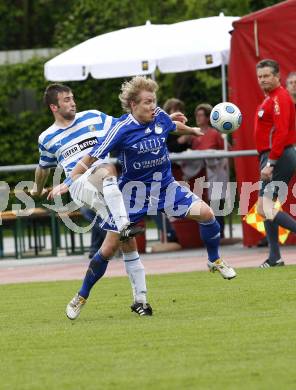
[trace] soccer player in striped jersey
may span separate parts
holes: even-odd
[[[39,165],[36,170],[35,175],[35,187],[31,193],[33,195],[39,195],[42,193],[44,186],[49,174],[50,168],[60,165],[63,169],[67,178],[79,160],[91,150],[93,146],[99,143],[99,139],[104,137],[110,128],[114,126],[118,119],[96,110],[90,110],[76,113],[76,106],[73,94],[69,87],[61,84],[52,84],[47,87],[44,96],[44,100],[51,110],[56,121],[39,136],[39,146],[40,156]],[[73,200],[79,204],[81,203],[104,214],[105,209],[100,210],[100,204],[96,199],[103,196],[112,215],[118,231],[123,239],[141,232],[139,228],[131,225],[125,208],[121,193],[117,184],[117,173],[113,164],[109,164],[108,155],[97,161],[96,166],[100,166],[100,174],[101,172],[100,182],[94,182],[91,176],[71,193]]]
[[[219,254],[220,228],[211,208],[191,191],[175,181],[172,175],[168,151],[166,145],[167,135],[171,132],[198,136],[202,135],[200,128],[191,128],[180,122],[172,122],[171,118],[162,110],[156,106],[156,93],[158,86],[153,80],[138,76],[123,84],[120,98],[123,109],[129,113],[123,115],[116,124],[108,133],[102,142],[96,145],[89,154],[75,167],[70,176],[73,182],[100,158],[104,158],[110,151],[115,150],[121,153],[123,171],[119,184],[126,203],[129,207],[129,218],[136,223],[146,215],[162,211],[168,215],[180,218],[187,217],[194,219],[200,224],[200,231],[208,253],[208,267],[212,272],[219,271],[224,279],[233,279],[236,275],[235,271],[221,259]],[[119,246],[118,236],[114,231],[115,226],[110,223],[105,223],[103,227],[108,231],[100,253],[104,256],[111,257]],[[90,268],[88,271],[83,282],[79,295],[85,298],[84,294],[88,295],[95,282],[101,278],[100,265],[94,272],[92,268],[93,275],[97,272],[97,277],[90,279]],[[48,198],[50,198],[59,193],[67,192],[69,182],[60,185],[53,189]],[[136,303],[131,306],[132,310],[137,312],[145,307]],[[67,307],[78,306],[74,297]],[[132,263],[132,259],[127,260]]]

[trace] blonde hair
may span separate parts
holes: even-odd
[[[131,112],[131,102],[133,101],[137,103],[140,102],[139,95],[142,90],[154,93],[158,90],[158,84],[153,80],[149,78],[142,76],[135,76],[129,81],[124,82],[121,87],[121,92],[119,96],[123,110],[127,112]]]

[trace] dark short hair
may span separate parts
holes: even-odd
[[[48,85],[44,93],[44,103],[48,106],[50,106],[52,104],[57,105],[58,103],[58,93],[62,93],[65,92],[67,93],[72,92],[71,88],[67,86],[62,84],[55,83],[53,84]]]
[[[204,113],[206,117],[210,117],[211,112],[213,108],[210,104],[206,103],[201,103],[203,104],[198,104],[195,109],[194,114],[196,116],[198,111],[202,110]]]
[[[163,110],[167,113],[170,114],[170,113],[179,111],[183,113],[184,113],[185,107],[185,106],[184,102],[176,98],[171,98],[167,100],[166,101],[163,106]]]
[[[259,61],[256,66],[256,70],[261,69],[265,67],[270,67],[274,75],[279,73],[279,65],[277,61],[270,59],[264,59],[260,61]]]

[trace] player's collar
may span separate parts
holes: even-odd
[[[131,112],[129,115],[130,119],[132,119],[134,123],[136,123],[137,125],[141,125],[140,124],[135,118],[132,114]]]

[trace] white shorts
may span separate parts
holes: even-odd
[[[107,206],[103,196],[98,187],[94,186],[89,180],[90,176],[97,167],[101,162],[106,163],[106,160],[98,160],[99,163],[97,163],[90,168],[82,175],[76,180],[72,184],[69,189],[70,194],[74,202],[80,207],[85,206],[92,209],[104,220],[109,217]]]

